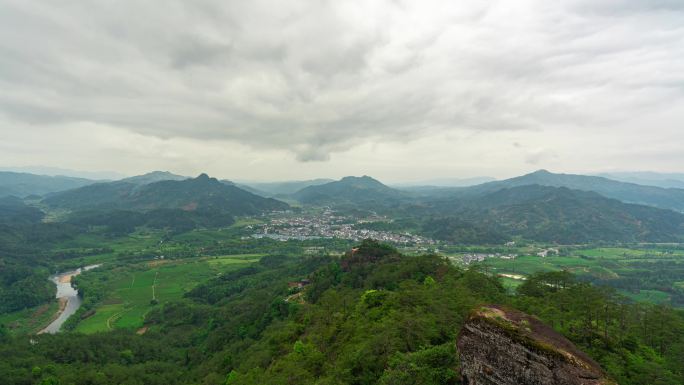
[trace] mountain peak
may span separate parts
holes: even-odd
[[[360,177],[356,176],[347,176],[337,181],[315,186],[310,186],[303,189],[294,194],[295,198],[301,202],[308,203],[319,203],[362,202],[375,202],[373,203],[395,201],[404,197],[402,193],[387,186],[375,179],[366,175]]]
[[[253,215],[272,210],[284,210],[288,208],[287,204],[275,200],[263,198],[234,186],[224,184],[202,172],[197,178],[185,178],[181,180],[164,180],[147,183],[103,183],[54,195],[45,200],[47,204],[71,209],[97,209],[101,210],[116,209],[139,211],[146,211],[162,209],[179,209],[189,211],[202,210],[217,213],[228,213],[232,215]]]
[[[545,169],[540,169],[536,171],[531,173],[530,175],[552,175],[553,173]]]
[[[175,175],[168,171],[155,170],[144,174],[140,176],[170,176]]]
[[[194,182],[199,184],[202,185],[210,185],[217,186],[219,185],[224,186],[228,186],[237,187],[235,184],[231,184],[223,183],[216,178],[212,177],[205,173],[201,173],[201,174],[196,177],[197,178],[189,179],[190,182]]]
[[[183,176],[172,173],[168,171],[161,171],[157,170],[140,175],[126,178],[120,180],[120,182],[124,182],[131,183],[139,185],[144,185],[162,181],[169,181],[167,180],[178,181],[188,179],[188,177]]]
[[[344,177],[339,181],[342,182],[360,182],[366,184],[370,184],[383,185],[381,182],[367,175],[364,175],[360,177],[356,176],[348,176]]]

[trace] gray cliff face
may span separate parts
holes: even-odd
[[[570,342],[537,319],[513,310],[507,310],[497,307],[484,307],[472,315],[462,330],[458,340],[461,363],[461,372],[463,384],[471,385],[617,385],[606,378],[601,368]]]

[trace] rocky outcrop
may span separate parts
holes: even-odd
[[[474,312],[464,326],[458,340],[463,384],[476,385],[618,385],[606,377],[599,365],[578,349],[569,341],[539,320],[535,318],[518,311],[497,306],[485,306]]]

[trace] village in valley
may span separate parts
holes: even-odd
[[[390,218],[374,213],[360,217],[344,214],[329,208],[316,211],[296,212],[290,211],[276,212],[260,217],[258,222],[247,226],[252,233],[249,238],[266,238],[283,241],[293,240],[338,239],[357,241],[372,239],[396,245],[408,254],[429,252],[442,253],[454,263],[467,266],[476,263],[481,263],[488,259],[513,260],[522,255],[528,255],[543,258],[550,256],[557,256],[560,252],[558,248],[533,246],[521,248],[513,241],[505,243],[499,250],[467,252],[469,251],[451,252],[451,246],[430,238],[405,231],[373,230],[374,224],[389,223],[393,222]],[[309,247],[315,251],[320,251],[321,247]]]
[[[252,225],[253,233],[252,238],[269,238],[279,240],[306,240],[324,238],[333,238],[359,241],[368,238],[399,245],[407,245],[430,246],[436,245],[436,241],[429,238],[405,232],[382,231],[363,228],[363,224],[379,222],[388,222],[389,220],[385,217],[374,214],[361,218],[354,217],[340,214],[330,209],[326,209],[321,212],[292,215],[278,215],[271,217],[265,224]]]

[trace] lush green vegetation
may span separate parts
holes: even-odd
[[[679,283],[684,275],[684,251],[675,245],[658,245],[627,248],[621,247],[610,247],[586,249],[580,248],[565,248],[560,250],[561,255],[551,254],[544,258],[529,255],[511,259],[490,258],[483,263],[490,271],[501,274],[518,274],[527,276],[537,272],[560,271],[572,272],[583,280],[602,286],[609,286],[615,288],[623,295],[636,301],[671,304],[679,307],[684,306],[684,291]]]
[[[293,197],[300,202],[309,204],[324,205],[331,204],[339,206],[348,206],[379,209],[395,205],[409,198],[409,194],[389,187],[374,179],[368,176],[358,177],[353,177],[349,176],[340,180],[318,185],[309,186],[302,189],[293,194]]]
[[[8,224],[0,224],[0,316],[13,333],[39,330],[54,314],[54,307],[47,314],[42,310],[54,302],[55,287],[47,278],[52,272],[63,271],[87,265],[104,263],[108,266],[119,266],[129,268],[165,256],[165,261],[212,256],[228,256],[250,254],[248,259],[255,260],[263,255],[274,254],[303,255],[307,247],[321,247],[325,250],[338,252],[349,247],[349,241],[301,241],[282,242],[266,239],[253,239],[245,236],[250,234],[245,226],[256,223],[255,219],[243,219],[227,227],[214,227],[210,229],[199,229],[179,234],[172,229],[157,229],[141,226],[129,228],[121,234],[110,229],[114,226],[105,221],[102,226],[88,225],[76,222],[42,223],[40,210],[28,206],[18,199],[8,198],[0,201],[0,212],[5,208],[3,220]],[[244,261],[228,258],[207,260],[204,265],[211,266],[211,271],[237,268]],[[128,212],[123,213],[115,223],[126,223]],[[138,314],[138,324],[142,318],[142,314]],[[90,215],[85,212],[77,215]],[[37,211],[40,215],[31,215]]]
[[[509,188],[479,195],[433,201],[406,211],[428,217],[423,231],[439,238],[456,243],[502,243],[502,239],[519,237],[531,240],[568,245],[606,241],[617,242],[680,242],[684,233],[684,215],[677,212],[645,206],[624,203],[595,193],[560,188],[531,185]]]
[[[145,319],[146,333],[137,335],[134,328],[90,335],[69,333],[34,337],[34,346],[25,338],[2,336],[0,374],[9,384],[61,383],[121,384],[458,384],[458,356],[455,343],[461,324],[472,309],[483,303],[507,304],[536,315],[567,336],[599,362],[621,384],[680,384],[684,379],[684,314],[663,306],[630,304],[612,291],[577,281],[567,272],[531,275],[512,296],[495,277],[474,269],[464,270],[435,255],[407,257],[388,246],[366,241],[356,251],[342,258],[266,256],[252,266],[226,272],[189,290],[184,297],[172,296],[147,312]],[[310,278],[311,284],[304,288],[303,301],[284,301],[292,295],[287,282]],[[149,288],[152,269],[138,271],[142,288]],[[96,278],[96,270],[81,277]],[[121,279],[121,288],[134,282]]]
[[[275,200],[261,197],[241,189],[233,185],[224,183],[203,174],[194,179],[180,180],[165,180],[142,185],[124,181],[105,183],[99,183],[55,194],[45,199],[45,203],[52,207],[63,208],[80,211],[87,210],[112,210],[151,211],[164,209],[194,211],[209,216],[221,214],[226,215],[253,215],[272,210],[283,210],[288,208],[288,204]]]
[[[46,279],[52,267],[63,256],[49,252],[57,243],[76,234],[77,228],[64,224],[48,224],[40,222],[43,217],[41,210],[25,205],[21,200],[13,198],[1,198],[0,204],[0,313],[13,312],[43,304],[51,300],[54,296],[54,286]]]
[[[143,326],[144,316],[158,305],[182,298],[185,293],[189,291],[200,282],[232,270],[238,269],[258,261],[260,256],[252,254],[231,256],[196,258],[181,260],[158,260],[147,263],[119,266],[112,268],[105,267],[88,272],[75,278],[75,286],[83,293],[84,303],[76,316],[70,320],[68,327],[78,332],[91,333],[122,328],[137,329]]]
[[[307,187],[292,195],[299,201],[311,205],[330,205],[339,210],[371,210],[402,219],[394,225],[384,224],[385,228],[399,229],[398,224],[414,222],[414,227],[424,234],[450,243],[465,244],[500,244],[515,238],[560,244],[584,244],[604,241],[615,242],[678,242],[684,240],[684,215],[679,212],[655,207],[679,208],[684,201],[684,195],[680,192],[608,181],[602,178],[568,176],[539,173],[515,179],[466,188],[442,189],[415,194],[390,188],[370,177],[351,177],[321,185]],[[651,202],[651,206],[632,204],[627,202]]]
[[[4,325],[7,331],[17,335],[28,334],[34,334],[38,332],[50,322],[54,318],[59,306],[57,301],[51,301],[51,302],[41,305],[0,315],[0,325]]]
[[[457,384],[459,364],[455,341],[463,321],[472,309],[487,302],[515,307],[540,317],[596,358],[620,384],[676,384],[684,382],[684,314],[667,306],[684,306],[684,247],[635,243],[681,240],[684,216],[674,212],[619,202],[586,192],[538,186],[526,186],[475,194],[418,197],[394,190],[370,178],[353,178],[309,188],[297,196],[304,202],[332,204],[352,215],[380,212],[392,220],[360,224],[356,227],[387,231],[415,231],[449,242],[435,246],[448,257],[430,254],[416,247],[408,257],[389,246],[366,240],[351,253],[352,241],[335,239],[285,241],[252,238],[250,225],[269,221],[264,211],[288,209],[286,204],[254,195],[204,175],[191,180],[101,183],[54,195],[41,203],[48,214],[13,197],[0,200],[0,376],[5,383],[18,384]],[[43,327],[55,315],[54,286],[46,279],[50,273],[103,262],[103,266],[73,279],[85,302],[59,335],[25,336]],[[488,258],[484,264],[466,267],[451,263],[464,253],[521,254],[517,259]],[[558,251],[542,259],[534,254],[557,244]],[[627,242],[620,247],[607,247],[618,242]],[[515,246],[502,246],[513,239]]]
[[[535,314],[570,338],[595,359],[621,384],[676,384],[684,382],[684,312],[661,306],[642,304],[630,304],[612,290],[578,282],[567,272],[536,273],[517,289],[520,294],[513,302],[519,309]]]
[[[601,177],[593,176],[551,173],[545,170],[540,170],[533,173],[505,180],[488,183],[464,189],[461,194],[472,194],[492,192],[506,188],[535,185],[566,188],[576,190],[597,192],[603,196],[625,202],[641,202],[650,206],[680,211],[684,210],[684,191],[677,188],[663,188],[650,185],[642,185],[622,182]]]

